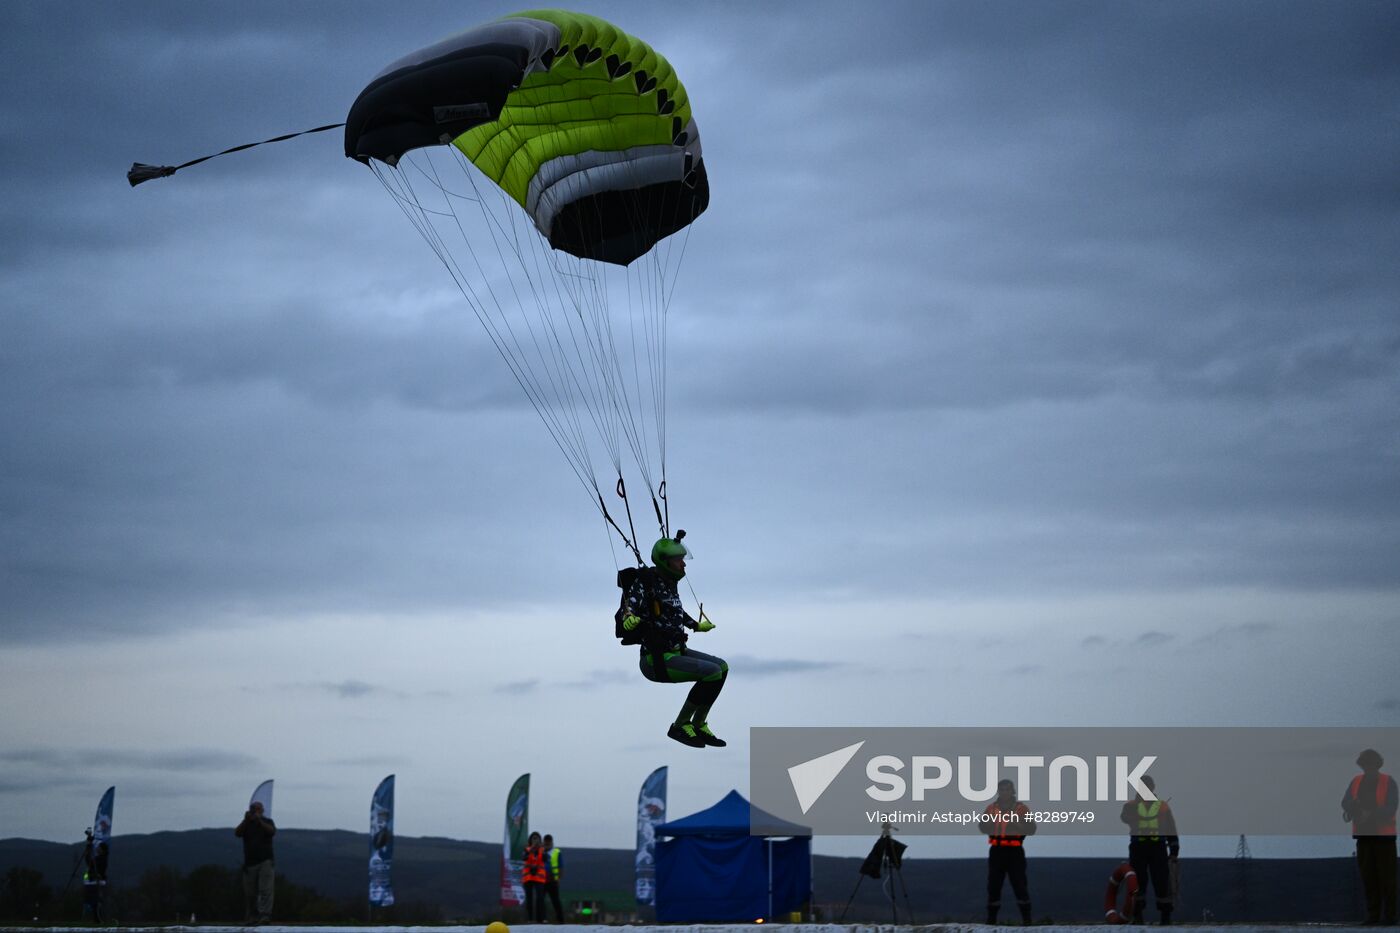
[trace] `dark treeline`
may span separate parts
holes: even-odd
[[[212,922],[233,924],[243,920],[243,894],[239,869],[208,863],[183,874],[167,865],[148,868],[132,885],[108,885],[103,912],[108,922],[133,923]],[[83,912],[83,894],[80,876],[57,892],[38,869],[15,865],[0,880],[0,922],[22,923],[77,919]],[[294,883],[279,873],[275,880],[275,912],[279,922],[346,923],[369,919],[364,901],[324,896],[311,887]],[[413,923],[441,921],[441,912],[436,906],[402,903],[383,910],[375,909],[373,920],[385,923]]]
[[[240,848],[230,829],[224,828],[114,837],[108,917],[126,922],[169,922],[195,914],[200,922],[241,921]],[[1357,868],[1351,858],[1244,861],[1182,857],[1181,921],[1353,923],[1363,915]],[[514,918],[519,913],[499,909],[500,844],[403,835],[395,841],[394,886],[400,905],[374,917],[375,922],[446,920],[468,923]],[[368,840],[362,832],[280,829],[276,852],[278,876],[273,922],[363,922],[368,918],[367,887]],[[80,876],[64,890],[82,845],[0,838],[0,920],[77,921],[82,913]],[[986,851],[969,845],[969,858],[917,859],[918,840],[914,840],[896,895],[903,921],[906,904],[919,922],[976,921],[985,916]],[[1049,858],[1030,851],[1028,868],[1035,919],[1074,922],[1102,920],[1105,881],[1120,858]],[[583,898],[604,903],[610,920],[623,920],[636,909],[632,891],[634,860],[632,851],[570,847],[565,840],[564,904]],[[850,899],[847,922],[890,922],[891,907],[880,882],[860,878],[860,857],[816,856],[813,860],[815,900],[822,920],[838,920]]]

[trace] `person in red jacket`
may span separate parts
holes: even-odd
[[[1356,850],[1356,859],[1365,892],[1367,916],[1366,925],[1395,925],[1397,921],[1397,864],[1396,825],[1397,803],[1400,799],[1395,779],[1380,770],[1384,760],[1378,751],[1367,748],[1359,754],[1356,763],[1362,770],[1349,784],[1341,802],[1344,821],[1351,823]]]
[[[1015,784],[1005,778],[998,783],[998,796],[984,811],[986,819],[978,823],[980,831],[989,836],[987,924],[992,925],[997,923],[1001,894],[1005,881],[1009,879],[1024,925],[1032,924],[1032,910],[1026,874],[1026,860],[1023,846],[1026,836],[1036,833],[1037,824],[1030,820],[1030,811],[1026,804],[1017,800]]]

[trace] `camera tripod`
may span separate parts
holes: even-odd
[[[890,903],[893,923],[898,924],[898,909],[893,888],[896,877],[905,901],[909,923],[914,923],[914,919],[901,869],[903,852],[907,849],[906,845],[893,839],[892,833],[896,828],[888,823],[883,823],[881,835],[860,867],[856,886],[843,910],[839,922],[843,921],[865,877],[870,877],[877,880],[883,879],[882,889]]]

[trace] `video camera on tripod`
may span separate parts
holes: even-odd
[[[883,881],[882,888],[891,906],[893,923],[898,923],[896,902],[893,890],[894,877],[898,877],[900,888],[905,900],[909,924],[914,922],[907,890],[902,874],[902,856],[908,846],[893,838],[893,833],[898,831],[898,827],[886,821],[881,824],[881,834],[860,867],[857,884],[841,915],[842,922],[865,877]]]

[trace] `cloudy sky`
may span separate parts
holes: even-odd
[[[260,780],[275,779],[282,825],[363,829],[374,784],[397,772],[400,833],[498,839],[505,791],[520,772],[533,773],[533,822],[571,845],[630,846],[636,786],[654,766],[670,764],[672,812],[686,813],[748,784],[747,728],[777,725],[1400,725],[1400,58],[1400,8],[1392,3],[599,3],[588,8],[658,47],[687,83],[703,138],[713,200],[690,236],[670,315],[668,451],[672,517],[696,546],[690,581],[719,627],[696,646],[729,659],[734,673],[710,720],[731,748],[695,753],[663,737],[683,690],[646,684],[610,633],[620,551],[441,267],[334,131],[228,157],[131,190],[123,174],[132,161],[169,163],[341,119],[366,81],[397,56],[514,8],[500,3],[7,3],[0,8],[0,743],[0,835],[75,840],[105,787],[116,784],[118,833],[232,824]],[[817,851],[851,852],[865,841],[821,840]]]

